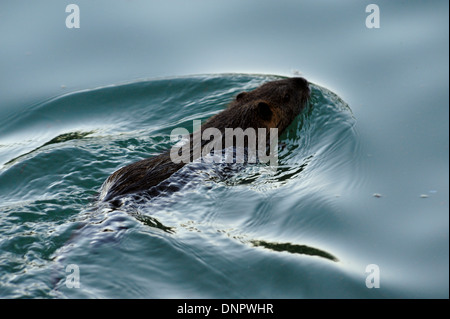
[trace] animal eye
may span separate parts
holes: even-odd
[[[285,102],[289,102],[290,98],[290,94],[285,94],[283,98],[284,103]]]
[[[240,93],[236,96],[236,100],[239,100],[246,96],[248,93],[246,92],[242,92]]]

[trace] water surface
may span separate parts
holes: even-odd
[[[179,1],[157,4],[146,1],[79,1],[82,28],[73,31],[65,28],[65,5],[59,1],[32,2],[17,1],[0,3],[0,171],[0,296],[4,298],[125,297],[172,298],[179,297],[244,298],[448,298],[448,144],[448,1],[378,1],[381,13],[381,29],[366,29],[366,2],[285,1],[282,5],[268,1],[233,1],[186,5]],[[237,93],[278,77],[264,74],[292,75],[295,70],[314,83],[310,106],[280,138],[280,165],[275,175],[259,165],[249,167],[226,179],[213,167],[186,167],[197,173],[184,190],[149,202],[129,203],[119,210],[95,202],[96,194],[106,177],[121,166],[159,153],[170,146],[170,129],[181,126],[192,130],[192,119],[205,119],[222,110]],[[370,264],[378,264],[382,283],[379,289],[367,289],[365,268]],[[81,289],[66,287],[66,265],[79,265]]]

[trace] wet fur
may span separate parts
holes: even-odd
[[[201,132],[208,128],[218,128],[224,137],[225,128],[240,128],[244,130],[248,128],[266,128],[267,136],[270,128],[277,128],[280,135],[301,111],[304,107],[309,97],[309,91],[308,82],[302,78],[290,78],[286,79],[268,82],[252,91],[239,93],[226,109],[207,120],[201,127]],[[155,157],[136,162],[121,168],[108,177],[101,189],[100,200],[108,201],[123,195],[144,192],[151,196],[156,195],[160,190],[170,188],[170,184],[163,182],[168,178],[183,167],[185,163],[174,163],[170,157],[170,149]],[[191,150],[193,149],[193,134],[190,135]],[[210,141],[202,141],[202,147]],[[191,161],[195,159],[191,151]]]

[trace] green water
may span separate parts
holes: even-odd
[[[449,152],[448,1],[378,0],[382,24],[378,30],[365,27],[367,1],[283,1],[283,5],[265,0],[207,2],[123,0],[76,1],[81,11],[81,29],[66,28],[66,4],[56,0],[32,1],[1,1],[0,6],[0,270],[0,298],[179,298],[449,298]],[[291,76],[299,73],[314,84],[309,106],[279,139],[279,165],[275,174],[262,165],[250,165],[226,175],[218,166],[187,165],[182,173],[191,178],[181,191],[145,201],[128,200],[119,211],[95,200],[103,181],[119,167],[160,153],[172,145],[169,136],[174,127],[192,128],[192,120],[204,120],[223,109],[236,94],[278,77],[263,74]],[[366,266],[374,264],[379,267],[380,288],[368,288]],[[70,265],[78,266],[80,288],[69,288]],[[181,175],[174,175],[172,182],[177,182]]]
[[[223,109],[238,92],[252,89],[276,76],[218,75],[148,81],[67,94],[30,107],[29,113],[15,115],[6,121],[5,131],[10,132],[2,146],[3,164],[0,177],[2,242],[2,297],[309,297],[304,271],[322,271],[331,278],[335,275],[344,276],[347,285],[355,285],[361,275],[345,269],[346,258],[341,253],[330,231],[339,224],[339,197],[359,184],[355,169],[358,165],[358,138],[354,128],[355,120],[349,107],[338,97],[326,89],[313,85],[310,104],[280,138],[279,167],[275,173],[269,173],[263,165],[252,165],[220,179],[215,166],[197,168],[192,163],[184,171],[192,170],[192,178],[187,187],[178,192],[143,202],[130,202],[116,211],[95,199],[101,184],[117,168],[142,158],[154,155],[171,146],[170,133],[176,127],[190,127],[193,119],[205,119]],[[67,288],[65,266],[76,264],[81,272],[81,289]],[[14,142],[15,133],[19,136],[24,127],[38,127],[48,128],[41,134],[37,131],[24,143]]]

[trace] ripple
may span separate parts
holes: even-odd
[[[358,146],[354,117],[348,105],[332,92],[315,84],[311,84],[312,94],[308,107],[279,138],[279,163],[275,171],[264,164],[242,165],[238,167],[208,163],[190,163],[166,181],[176,192],[163,191],[156,197],[124,196],[120,207],[95,201],[97,192],[107,176],[120,167],[143,158],[156,155],[171,146],[170,135],[173,128],[181,126],[192,130],[192,119],[205,119],[218,112],[239,92],[252,89],[267,81],[279,78],[275,76],[243,75],[207,75],[136,82],[71,93],[32,106],[28,114],[11,119],[17,129],[9,132],[9,140],[0,147],[0,158],[8,158],[0,173],[2,206],[0,244],[6,255],[0,262],[0,279],[6,288],[3,296],[26,297],[142,297],[187,296],[246,297],[251,291],[243,287],[238,273],[246,273],[248,278],[261,292],[252,296],[265,296],[277,286],[276,282],[267,283],[260,279],[267,276],[266,270],[277,274],[279,261],[294,269],[299,262],[322,260],[337,261],[333,247],[327,243],[327,228],[336,218],[334,194],[350,189],[359,183],[354,171]],[[67,264],[80,265],[84,290],[71,290],[64,286]],[[15,152],[6,154],[8,150],[36,127],[38,132],[32,146],[22,145]],[[247,273],[247,264],[260,269],[255,273]],[[46,134],[38,133],[47,123],[52,125]],[[262,269],[258,266],[264,259],[273,263]],[[32,280],[39,281],[42,285],[24,287]],[[307,262],[300,267],[307,272],[311,264]],[[345,264],[348,254],[339,259]]]

